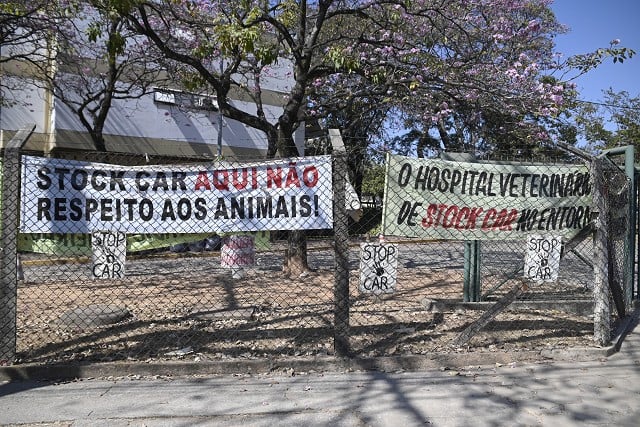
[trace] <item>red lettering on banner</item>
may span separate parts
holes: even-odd
[[[267,167],[267,188],[282,188],[282,168],[278,166],[275,170],[270,167]]]
[[[503,209],[499,211],[492,208],[486,214],[482,224],[482,230],[486,231],[493,230],[498,230],[507,231],[512,229],[512,223],[517,219],[518,215],[518,211],[515,209],[507,210],[509,209]]]
[[[219,190],[225,190],[229,191],[229,172],[225,170],[213,171],[213,183],[215,188]]]
[[[289,165],[289,170],[287,173],[285,185],[286,188],[293,186],[300,188],[300,182],[298,176],[298,174],[296,168],[295,169],[296,163],[292,161]]]
[[[297,162],[290,162],[287,170],[279,166],[273,168],[268,166],[265,170],[260,170],[256,167],[231,169],[223,169],[211,171],[200,170],[195,178],[194,191],[214,189],[224,191],[243,190],[250,188],[254,190],[259,188],[259,181],[266,185],[267,189],[279,188],[300,188],[304,185],[308,188],[313,188],[319,183],[319,171],[315,165],[306,166],[301,173],[297,168]],[[148,184],[138,182],[139,186]],[[181,183],[178,176],[178,184]]]
[[[438,204],[433,204],[427,205],[426,214],[422,219],[421,224],[423,228],[440,227],[447,229],[452,228],[459,230],[465,230],[481,228],[484,231],[493,231],[497,230],[504,231],[512,230],[512,226],[518,217],[518,210],[514,209],[501,209],[491,208],[485,212],[484,208],[480,207],[460,207],[456,205]]]
[[[304,183],[308,188],[312,188],[318,183],[319,177],[319,172],[315,166],[311,165],[306,167],[303,172],[302,178]]]
[[[232,172],[232,182],[235,189],[240,190],[245,189],[248,183],[248,171],[245,167],[241,171],[241,178],[243,179],[240,179],[240,175],[238,169],[234,169]]]
[[[211,186],[209,181],[208,176],[206,171],[200,171],[197,176],[194,190],[199,190],[203,188],[207,190],[211,190]]]
[[[252,189],[257,189],[258,187],[257,173],[257,169],[258,168],[254,167],[250,170],[252,170]]]

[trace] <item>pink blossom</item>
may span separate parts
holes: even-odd
[[[561,105],[563,101],[563,97],[561,95],[553,94],[550,97],[550,98],[555,104],[560,105]]]
[[[532,31],[538,31],[540,28],[540,21],[536,19],[535,19],[533,20],[532,20],[528,23],[527,30]]]

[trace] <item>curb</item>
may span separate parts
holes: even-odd
[[[140,362],[108,362],[61,364],[28,364],[0,367],[0,381],[64,380],[132,376],[166,376],[177,377],[195,375],[254,374],[292,374],[298,372],[336,372],[369,371],[394,372],[403,371],[421,371],[433,369],[445,370],[473,366],[491,366],[518,363],[535,363],[559,361],[582,361],[595,360],[610,356],[617,351],[615,345],[601,348],[574,348],[537,351],[504,352],[436,353],[431,354],[364,358],[343,358],[328,356],[305,358],[289,358],[230,360],[196,362],[188,361]]]

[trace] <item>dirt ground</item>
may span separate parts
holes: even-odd
[[[321,266],[305,277],[285,277],[278,267],[278,260],[262,258],[239,279],[232,278],[230,271],[219,268],[219,262],[212,254],[194,256],[154,256],[128,263],[127,279],[116,281],[96,281],[87,277],[87,262],[82,260],[66,263],[25,266],[25,278],[18,291],[18,346],[19,362],[103,361],[124,360],[150,361],[190,357],[199,360],[325,355],[333,354],[335,311],[332,267],[321,260]],[[439,352],[517,351],[575,347],[593,347],[593,323],[590,317],[556,309],[511,309],[500,314],[463,348],[452,347],[451,343],[463,330],[481,315],[483,311],[449,303],[462,301],[462,270],[450,268],[436,268],[422,265],[398,270],[396,292],[382,295],[365,294],[358,289],[359,281],[357,268],[351,273],[350,290],[349,341],[354,354],[361,357]],[[98,310],[110,310],[114,307],[129,314],[113,324],[94,326],[84,322]]]

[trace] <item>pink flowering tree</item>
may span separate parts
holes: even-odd
[[[295,156],[299,154],[294,142],[293,133],[307,117],[309,104],[308,91],[313,82],[335,74],[355,71],[359,64],[352,63],[349,55],[340,53],[343,48],[369,43],[371,39],[368,26],[377,27],[376,21],[387,6],[379,2],[305,1],[290,1],[274,2],[252,1],[237,2],[206,0],[183,0],[179,1],[163,1],[133,2],[122,5],[121,12],[137,32],[145,36],[161,51],[169,69],[188,88],[211,91],[215,94],[220,111],[223,115],[264,132],[268,141],[267,155]],[[262,84],[269,74],[285,64],[291,70],[284,96],[280,100],[282,107],[281,115],[274,119],[267,116],[264,108],[266,92]],[[304,232],[292,231],[289,235],[289,247],[285,264],[290,273],[297,274],[308,270]],[[247,111],[236,107],[231,99],[240,97],[254,100],[256,111]],[[360,43],[356,34],[362,35]]]
[[[552,120],[568,106],[575,95],[571,79],[609,57],[617,61],[634,53],[616,47],[560,62],[554,54],[553,37],[565,30],[556,20],[546,0],[361,0],[273,1],[175,0],[112,0],[110,4],[123,16],[134,31],[146,37],[159,51],[168,71],[186,87],[214,93],[222,115],[264,132],[268,141],[268,155],[299,155],[293,140],[293,132],[305,120],[331,118],[350,105],[361,105],[360,111],[381,107],[401,118],[398,122],[419,137],[423,148],[475,151],[480,147],[492,148],[497,133],[506,144],[515,134],[531,143],[548,140],[549,134],[545,121]],[[262,83],[278,68],[284,65],[292,71],[281,101],[282,111],[277,118],[266,117],[264,106],[267,93]],[[288,264],[297,271],[306,269],[306,255],[301,232],[292,232]],[[241,110],[234,105],[232,97],[254,100],[255,111]]]
[[[374,91],[365,92],[361,85],[356,84],[360,92],[353,90],[355,80],[363,77],[343,73],[330,79],[334,82],[327,87],[318,81],[313,87],[317,106],[328,115],[334,106],[348,103],[344,96],[368,96],[375,91],[386,94],[383,98],[386,105],[392,104],[400,125],[394,149],[406,152],[415,152],[419,156],[438,153],[444,150],[473,152],[482,154],[498,150],[530,156],[539,151],[555,138],[565,138],[568,130],[558,119],[573,106],[576,93],[572,80],[596,67],[604,61],[622,62],[636,52],[612,43],[608,48],[564,59],[555,54],[553,37],[567,30],[557,22],[546,1],[514,0],[472,0],[447,2],[447,7],[437,8],[437,2],[412,2],[412,8],[398,2],[391,8],[369,44],[360,44],[357,51],[346,45],[340,52],[372,81],[378,84]],[[330,99],[330,93],[341,93],[342,99],[336,103]],[[401,21],[404,26],[397,28],[386,23]],[[336,89],[335,82],[341,79],[343,90]]]

